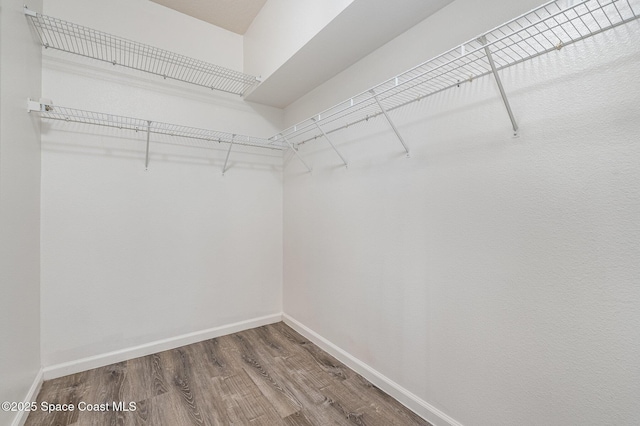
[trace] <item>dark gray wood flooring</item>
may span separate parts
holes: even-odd
[[[26,425],[80,425],[149,425],[158,426],[205,425],[421,425],[429,424],[356,373],[281,322],[76,374],[44,382],[37,399],[39,409],[43,400],[49,403],[73,403],[77,410],[45,413],[38,409],[29,415]],[[79,411],[79,403],[110,404],[114,402],[136,402],[136,411],[111,410],[99,412]]]

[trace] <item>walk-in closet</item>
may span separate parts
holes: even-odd
[[[156,425],[423,425],[446,426],[640,424],[640,0],[207,0],[0,0],[0,426]]]

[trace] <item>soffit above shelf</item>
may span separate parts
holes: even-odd
[[[351,4],[276,71],[268,77],[245,96],[245,100],[280,108],[284,108],[370,53],[433,14],[453,0],[404,0],[400,2],[393,2],[386,0],[354,0]]]

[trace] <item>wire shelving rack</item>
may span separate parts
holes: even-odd
[[[66,52],[163,77],[233,94],[242,95],[259,82],[257,77],[155,47],[133,41],[73,23],[31,11],[25,6],[24,13],[33,25],[44,47]]]
[[[347,161],[329,138],[332,133],[378,116],[384,116],[408,155],[410,151],[395,125],[389,112],[449,89],[488,75],[494,76],[514,131],[517,135],[518,126],[499,75],[499,71],[635,20],[640,17],[640,0],[552,0],[539,7],[369,89],[311,117],[269,138],[260,138],[133,118],[56,106],[30,101],[28,110],[41,114],[42,118],[147,132],[147,147],[146,166],[149,160],[149,136],[155,134],[229,144],[224,173],[232,147],[238,145],[293,153],[311,171],[296,146],[318,139],[325,139],[337,153],[346,167]],[[63,21],[41,15],[24,9],[38,31],[43,45],[109,62],[200,85],[241,94],[256,82],[255,78],[176,54],[133,42]]]
[[[179,142],[182,138],[190,140],[204,141],[205,143],[226,145],[227,152],[223,169],[223,175],[227,170],[227,166],[232,149],[240,147],[250,149],[283,151],[287,145],[282,141],[276,141],[269,139],[186,126],[111,114],[77,109],[28,100],[27,110],[31,113],[37,113],[42,119],[46,119],[106,127],[137,132],[146,133],[146,147],[145,168],[148,168],[151,139],[151,135],[162,135],[172,137]]]
[[[636,19],[640,16],[640,0],[553,0],[469,41],[404,72],[293,126],[272,137],[275,140],[283,140],[292,147],[318,139],[326,139],[346,165],[346,161],[331,142],[329,134],[377,116],[384,115],[408,154],[409,150],[388,112],[481,77],[491,74],[495,76],[514,131],[517,135],[518,127],[499,77],[498,71],[550,52]]]

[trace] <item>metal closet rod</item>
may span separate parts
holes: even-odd
[[[257,77],[210,63],[120,37],[32,11],[25,6],[24,13],[33,25],[43,46],[120,66],[195,85],[242,96],[260,81]]]

